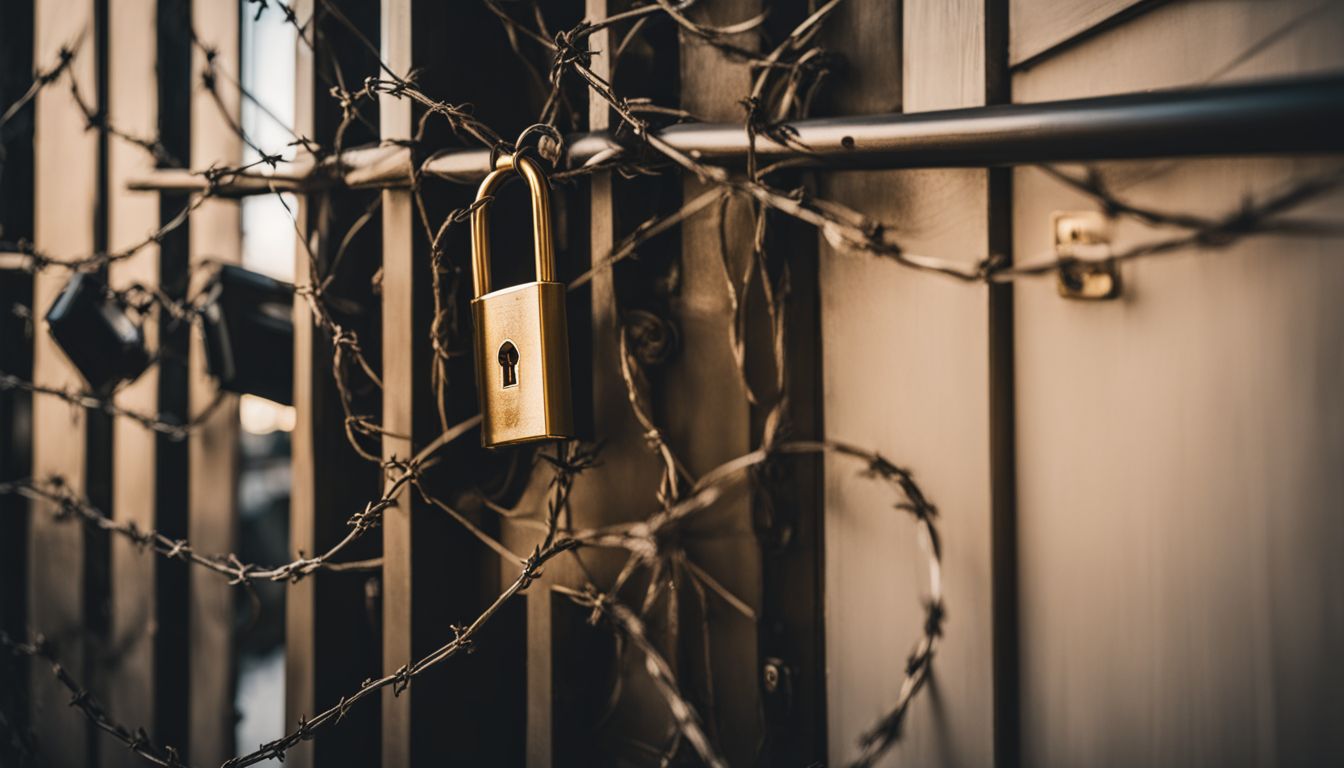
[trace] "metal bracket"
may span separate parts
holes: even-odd
[[[1071,299],[1088,300],[1106,300],[1118,298],[1121,289],[1119,272],[1115,262],[1110,257],[1111,228],[1109,219],[1103,214],[1095,211],[1057,211],[1052,216],[1052,230],[1055,253],[1060,262],[1057,285],[1060,296]]]

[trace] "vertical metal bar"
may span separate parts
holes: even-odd
[[[825,626],[823,570],[824,462],[819,456],[790,457],[781,471],[767,473],[768,481],[753,495],[753,515],[761,548],[761,603],[757,624],[760,685],[765,719],[761,762],[765,764],[820,763],[826,761],[826,672],[824,648]],[[790,436],[797,439],[819,439],[823,436],[822,351],[818,254],[821,246],[812,228],[788,217],[769,215],[766,232],[767,269],[772,280],[788,269],[788,289],[784,294],[785,350]],[[755,285],[748,304],[753,318],[747,336],[758,349],[754,355],[753,381],[770,382],[774,375],[773,363],[760,361],[760,348],[770,349],[771,329]],[[806,3],[797,3],[775,10],[768,22],[771,39],[780,39],[808,14]],[[772,409],[769,400],[752,408],[752,446],[758,448]],[[802,186],[805,178],[779,175],[772,180],[784,187]]]
[[[33,105],[29,105],[4,128],[0,180],[0,232],[7,240],[33,237]],[[19,638],[27,632],[27,583],[28,501],[16,495],[0,496],[0,630]],[[16,270],[0,273],[0,370],[31,381],[33,359],[31,314],[33,303],[33,281],[31,275]],[[31,86],[34,58],[33,0],[0,3],[0,103],[12,104]],[[23,480],[31,474],[31,395],[15,390],[0,392],[0,481]],[[0,709],[10,720],[9,726],[16,734],[29,732],[27,665],[18,658],[0,659]],[[22,764],[30,751],[25,738],[0,744],[0,763]]]
[[[36,98],[35,203],[34,240],[47,252],[63,255],[89,254],[95,250],[94,224],[99,198],[98,180],[99,138],[86,129],[86,120],[65,88],[45,88]],[[53,519],[47,506],[34,504],[29,529],[28,552],[29,568],[28,627],[55,641],[65,669],[81,680],[88,669],[84,649],[84,530]],[[62,476],[76,493],[85,491],[86,415],[53,397],[33,398],[33,472],[38,477]],[[33,730],[45,757],[57,765],[79,765],[86,761],[92,737],[89,726],[78,711],[67,707],[68,695],[52,679],[46,665],[34,664],[31,670],[31,714]],[[86,38],[69,70],[90,97],[96,81],[96,49],[92,36],[94,0],[38,0],[35,25],[34,68],[45,68],[57,59],[58,48]],[[87,385],[47,333],[38,331],[34,339],[33,378],[45,385],[82,389]],[[33,311],[39,317],[49,308],[69,276],[61,270],[46,270],[35,276]]]
[[[1020,705],[1018,635],[1016,429],[1014,287],[1011,282],[988,287],[990,473],[991,495],[991,568],[994,762],[998,768],[1016,768],[1020,763]],[[984,0],[986,105],[1011,103],[1009,0]],[[987,170],[987,252],[1012,262],[1012,169],[999,167]]]
[[[528,676],[527,767],[536,768],[574,764],[596,757],[599,751],[590,733],[600,705],[592,703],[594,673],[610,663],[593,639],[607,639],[607,632],[586,627],[586,618],[568,599],[547,589],[533,589],[527,593]],[[586,398],[594,434],[610,439],[603,453],[610,470],[619,475],[629,458],[613,424],[613,403],[623,403],[624,394],[615,356],[615,295],[610,270],[596,272],[587,291],[590,310],[569,313],[571,352],[577,351],[580,338],[588,340],[588,353],[570,360],[576,381],[591,380],[591,389],[580,385],[573,390],[577,414]],[[613,246],[617,216],[611,173],[601,172],[589,176],[587,217],[574,218],[579,241],[587,241],[591,263]],[[574,488],[575,512],[587,524],[603,515],[605,489],[594,485],[592,477],[581,477]],[[605,28],[588,37],[589,50],[596,52],[590,66],[601,77],[610,78],[611,29]],[[585,92],[588,131],[605,130],[610,126],[610,111],[603,101]],[[564,558],[547,567],[547,581],[582,586],[582,574]],[[585,0],[583,18],[594,19],[607,16],[616,3],[606,0]],[[588,366],[587,376],[579,373],[583,364]]]
[[[160,742],[175,745],[190,755],[188,698],[189,674],[189,575],[186,563],[159,563],[155,570],[156,613],[155,670],[155,725]],[[192,83],[191,0],[157,0],[157,56],[158,136],[167,153],[185,165],[191,165],[190,127]],[[174,538],[188,536],[188,446],[165,435],[156,436],[154,506],[158,529]],[[186,324],[166,322],[162,317],[158,325],[158,410],[185,422],[188,417],[190,329]],[[169,300],[183,301],[187,296],[189,273],[189,241],[193,222],[188,220],[161,239],[158,255],[158,287]],[[176,218],[189,203],[187,194],[168,194],[159,196],[159,220],[162,225]]]
[[[217,765],[235,754],[235,679],[234,608],[237,589],[215,574],[193,569],[190,574],[190,729],[191,759],[200,764]],[[237,552],[237,487],[239,426],[237,396],[227,393],[211,415],[189,438],[188,528],[190,541],[204,552]],[[237,201],[209,200],[193,214],[190,233],[190,255],[194,285],[200,285],[205,261],[238,263],[241,259],[241,215]],[[193,87],[191,102],[191,155],[197,165],[236,165],[242,161],[242,143],[208,92]],[[241,73],[240,18],[236,4],[211,0],[192,0],[192,21],[202,44],[215,49],[218,66]],[[217,385],[205,370],[203,338],[193,333],[189,362],[190,412],[202,413],[217,397]],[[220,87],[218,93],[229,115],[241,124],[241,96],[233,89]],[[199,83],[205,66],[205,53],[197,49],[192,56],[192,83]]]

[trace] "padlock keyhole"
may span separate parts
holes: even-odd
[[[498,350],[498,362],[501,367],[502,383],[502,388],[510,388],[518,385],[517,367],[519,356],[516,346],[510,341],[505,340]]]

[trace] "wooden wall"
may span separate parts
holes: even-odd
[[[868,446],[908,468],[939,511],[948,620],[929,689],[914,702],[903,738],[883,764],[989,765],[994,762],[994,702],[991,420],[991,354],[990,290],[916,272],[888,260],[823,247],[820,270],[825,430],[827,437]],[[889,488],[860,476],[860,465],[834,456],[826,461],[825,560],[828,739],[831,762],[841,763],[858,755],[860,736],[891,708],[901,685],[907,653],[919,635],[924,618],[920,602],[928,587],[923,558],[908,516],[892,508]],[[833,113],[913,112],[984,105],[991,97],[996,66],[987,30],[1003,20],[995,3],[907,0],[899,13],[884,2],[856,2],[838,11],[826,42],[844,50],[856,78],[838,92]],[[908,251],[963,259],[971,265],[989,249],[991,205],[988,170],[932,170],[908,172],[845,172],[820,175],[819,191],[888,224]]]
[[[1344,636],[1344,576],[1337,553],[1344,550],[1344,415],[1337,394],[1344,389],[1344,341],[1338,297],[1344,281],[1338,241],[1255,237],[1224,251],[1194,251],[1124,266],[1122,299],[1094,304],[1061,301],[1050,279],[1019,284],[1016,323],[1023,765],[1325,765],[1344,760],[1344,671],[1334,658]],[[1069,47],[1013,75],[1013,100],[1025,102],[1324,72],[1344,69],[1344,6],[1328,2],[1170,2]],[[1216,216],[1294,180],[1338,166],[1339,158],[1116,162],[1099,167],[1119,196],[1161,209]],[[1051,211],[1093,207],[1034,169],[1018,169],[1014,179],[1014,248],[1020,258],[1049,252]],[[1120,248],[1169,234],[1121,220],[1114,238]],[[1336,193],[1299,214],[1337,220],[1344,198]],[[1018,9],[1014,25],[1058,4],[1039,2],[1031,13]]]
[[[1028,280],[999,293],[918,275],[880,260],[829,252],[821,263],[827,436],[871,444],[912,469],[943,517],[949,617],[930,692],[913,708],[906,739],[886,763],[1073,765],[1297,764],[1340,753],[1340,740],[1330,727],[1344,703],[1329,652],[1344,632],[1344,610],[1332,553],[1341,545],[1339,459],[1344,441],[1334,397],[1342,373],[1333,295],[1341,284],[1331,241],[1257,238],[1223,253],[1194,253],[1126,266],[1121,300],[1089,305],[1059,299],[1052,279]],[[853,4],[832,21],[832,41],[862,41],[836,94],[835,113],[939,108],[1006,98],[1026,102],[1340,70],[1341,10],[1332,4],[1229,2],[936,4],[906,1],[898,15],[883,4]],[[848,466],[827,463],[827,641],[831,758],[852,755],[856,736],[895,694],[905,640],[914,633],[921,576],[909,529]],[[944,256],[1010,253],[1023,260],[1049,253],[1051,211],[1095,206],[1027,167],[1004,179],[980,171],[822,174],[820,190],[889,223],[909,251]],[[1161,208],[1214,216],[1336,160],[1231,159],[1106,164],[1102,169],[1122,195]],[[995,70],[995,17],[1008,13],[1008,67]],[[1117,248],[1163,235],[1122,221]],[[1338,212],[1338,196],[1312,206],[1318,216]]]

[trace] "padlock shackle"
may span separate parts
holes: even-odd
[[[524,155],[501,155],[496,162],[496,169],[486,176],[475,197],[478,203],[509,179],[515,171],[526,179],[531,192],[532,220],[535,246],[536,278],[537,282],[554,282],[555,275],[548,181],[538,164]],[[476,205],[471,215],[472,261],[475,298],[479,298],[491,291],[489,228],[489,203]]]

